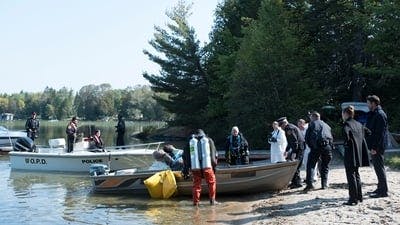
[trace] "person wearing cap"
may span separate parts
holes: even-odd
[[[330,126],[321,120],[319,112],[313,112],[310,117],[311,121],[305,135],[306,144],[310,147],[310,151],[307,164],[306,181],[306,187],[303,191],[308,191],[314,189],[313,179],[315,172],[315,166],[319,159],[321,159],[320,173],[321,179],[321,185],[322,189],[328,188],[328,182],[329,164],[332,158],[333,138]]]
[[[115,126],[117,134],[117,138],[116,143],[117,146],[124,146],[125,144],[124,140],[125,130],[125,122],[121,114],[118,114],[118,122],[116,126]]]
[[[37,116],[36,112],[32,112],[31,117],[27,119],[25,126],[27,134],[28,137],[32,139],[33,142],[38,135],[39,127],[40,127],[40,123],[38,119],[37,120]]]
[[[93,145],[91,147],[95,149],[100,149],[104,151],[104,143],[101,137],[101,132],[100,130],[96,130],[93,136],[92,137]]]
[[[367,97],[367,102],[370,112],[368,113],[366,127],[369,131],[366,137],[367,144],[371,154],[371,158],[378,181],[377,189],[371,193],[370,197],[374,198],[387,197],[388,195],[388,189],[385,169],[384,164],[384,155],[388,142],[388,126],[387,117],[381,106],[380,98],[375,95],[371,95]]]
[[[248,143],[243,134],[239,132],[239,128],[237,126],[233,126],[231,131],[231,135],[230,135],[226,138],[225,151],[225,158],[227,162],[231,165],[240,165],[249,164],[249,152]]]
[[[72,152],[73,150],[73,146],[76,140],[77,136],[78,126],[77,128],[78,121],[76,117],[74,116],[68,124],[66,129],[67,139],[67,152]]]
[[[198,207],[200,200],[202,179],[204,178],[208,186],[208,191],[209,195],[210,205],[214,205],[219,203],[215,200],[216,196],[216,187],[215,168],[217,165],[217,152],[213,140],[205,134],[203,130],[199,129],[193,134],[188,144],[184,149],[183,158],[184,163],[183,174],[186,180],[189,176],[189,172],[191,172],[193,183],[192,193],[193,197],[193,205]]]
[[[277,120],[277,121],[279,125],[285,132],[286,138],[288,143],[286,149],[285,154],[289,160],[298,160],[299,162],[298,166],[289,186],[289,188],[297,188],[302,187],[300,175],[300,169],[302,165],[303,153],[305,146],[304,136],[303,136],[298,127],[293,124],[289,123],[286,117],[282,117]]]

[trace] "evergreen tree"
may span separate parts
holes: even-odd
[[[292,23],[291,13],[280,0],[264,0],[259,11],[259,19],[250,26],[247,31],[237,55],[235,70],[229,92],[229,119],[244,130],[253,146],[265,146],[266,131],[271,130],[270,124],[279,117],[287,116],[290,122],[295,122],[298,118],[306,116],[307,110],[316,105],[320,105],[320,92],[314,87],[307,73],[305,61],[310,57],[310,50],[304,47],[303,40],[297,35],[302,27],[298,24]]]
[[[209,103],[207,108],[208,124],[207,130],[217,139],[221,139],[227,134],[221,131],[221,127],[229,132],[229,127],[233,125],[228,119],[228,105],[227,105],[229,86],[232,81],[232,75],[234,71],[237,54],[241,42],[244,35],[243,29],[251,24],[251,22],[258,18],[258,11],[260,6],[261,0],[226,0],[217,7],[213,29],[210,35],[211,42],[206,47],[207,54],[206,65],[209,83]]]
[[[400,130],[400,115],[394,112],[400,112],[400,106],[398,103],[400,100],[400,93],[398,90],[400,86],[400,2],[392,0],[385,0],[383,1],[369,1],[366,7],[369,15],[366,29],[368,33],[368,39],[365,48],[370,58],[367,64],[358,64],[356,68],[366,79],[366,86],[364,90],[364,95],[374,94],[379,95],[388,114],[389,122],[391,130]]]
[[[365,85],[365,79],[358,71],[354,69],[354,65],[361,64],[365,65],[369,57],[365,54],[364,47],[366,42],[367,36],[364,30],[366,14],[364,0],[348,1],[328,1],[310,0],[307,7],[304,12],[304,18],[302,22],[305,29],[305,37],[309,38],[307,41],[314,52],[314,58],[309,61],[309,67],[313,69],[314,78],[324,90],[328,91],[327,98],[332,98],[337,102],[353,100],[358,101],[362,100],[362,90]]]
[[[182,0],[179,4],[166,14],[171,20],[166,29],[156,26],[154,37],[149,43],[158,53],[151,53],[146,50],[144,52],[150,60],[158,64],[161,68],[160,74],[152,74],[144,73],[143,75],[151,84],[154,91],[160,93],[168,93],[167,98],[163,98],[159,96],[155,96],[156,100],[170,112],[175,114],[175,123],[180,125],[199,126],[204,123],[205,111],[208,101],[208,85],[206,75],[202,63],[202,55],[200,47],[193,28],[189,26],[187,19],[190,15],[190,6],[185,5]]]

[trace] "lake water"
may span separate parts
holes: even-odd
[[[81,174],[48,173],[10,170],[8,155],[0,155],[0,224],[9,225],[37,225],[80,224],[90,224],[107,225],[116,224],[120,225],[127,224],[143,224],[147,225],[154,224],[172,225],[205,224],[245,224],[241,218],[232,221],[230,216],[243,213],[243,209],[240,208],[240,202],[258,198],[257,196],[243,196],[217,197],[222,204],[217,206],[209,206],[207,196],[202,196],[201,206],[197,208],[192,206],[191,196],[182,197],[165,200],[152,199],[148,196],[120,195],[100,195],[92,192],[89,175]],[[45,142],[43,137],[50,137],[48,129],[44,135],[44,126],[39,141]],[[61,130],[59,134],[65,129],[64,125],[60,128],[51,128]]]
[[[17,171],[11,170],[9,164],[9,157],[5,155],[0,155],[0,224],[9,225],[37,225],[86,224],[109,225],[139,224],[148,225],[154,224],[171,225],[206,224],[245,224],[241,216],[255,218],[251,214],[247,214],[240,206],[240,202],[257,199],[258,195],[246,196],[221,196],[217,198],[223,204],[215,206],[209,206],[207,196],[202,196],[201,206],[197,208],[192,206],[191,196],[177,197],[167,200],[152,199],[148,196],[120,195],[112,195],[96,194],[92,192],[90,179],[87,175]],[[239,219],[231,220],[232,216],[237,217],[239,215]]]

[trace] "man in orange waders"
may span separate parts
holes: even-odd
[[[204,178],[208,184],[210,204],[214,205],[219,203],[215,200],[216,192],[216,180],[214,171],[217,164],[217,152],[213,140],[205,135],[204,130],[198,129],[195,134],[193,134],[189,142],[189,146],[186,147],[184,153],[184,168],[183,172],[185,177],[187,178],[189,174],[189,170],[191,171],[193,182],[193,187],[192,191],[193,199],[193,205],[198,207],[200,200],[202,179]]]

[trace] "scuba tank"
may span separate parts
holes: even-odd
[[[211,152],[210,147],[209,140],[207,137],[203,136],[200,140],[201,151],[202,155],[202,168],[212,168],[211,159]]]
[[[194,134],[192,137],[189,142],[190,155],[191,163],[191,169],[201,169],[199,158],[198,145],[198,141]]]
[[[211,152],[208,138],[204,136],[203,135],[199,141],[193,134],[192,137],[190,141],[189,142],[190,151],[191,165],[191,169],[194,170],[199,170],[205,168],[212,168],[210,152]]]

